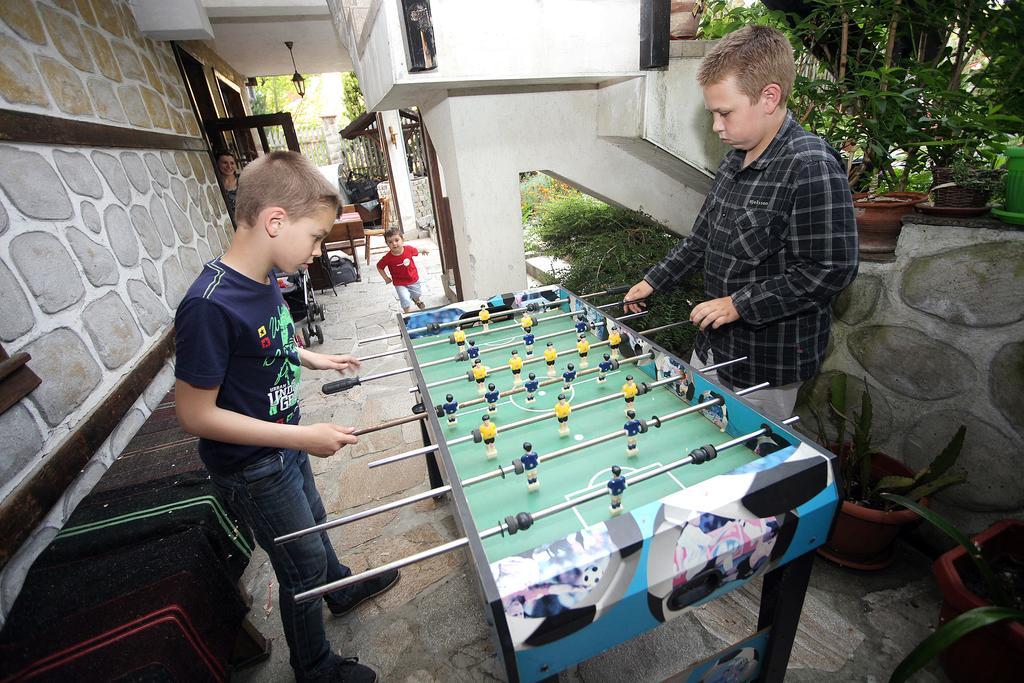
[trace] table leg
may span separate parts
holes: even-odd
[[[765,683],[782,682],[785,676],[800,617],[813,563],[814,555],[813,550],[786,564],[767,573],[763,581],[757,630],[771,627],[765,658],[758,681]]]

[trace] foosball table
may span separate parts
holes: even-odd
[[[541,681],[764,575],[757,629],[751,636],[687,670],[672,680],[783,680],[810,573],[812,551],[826,539],[838,505],[833,456],[787,428],[796,418],[776,423],[745,404],[742,395],[762,387],[733,392],[716,385],[653,341],[659,331],[688,321],[641,331],[633,328],[645,313],[614,317],[622,302],[600,306],[554,285],[400,316],[399,325],[411,366],[379,376],[411,372],[421,404],[418,413],[398,422],[421,420],[427,440],[424,447],[371,463],[376,467],[410,457],[426,457],[433,467],[431,490],[282,538],[278,542],[431,497],[450,494],[463,538],[296,596],[305,600],[445,552],[466,547],[475,568],[497,648],[510,681]],[[348,378],[323,386],[329,394],[375,377]],[[747,361],[738,357],[712,367]]]

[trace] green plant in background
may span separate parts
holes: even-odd
[[[345,114],[348,117],[349,121],[353,121],[367,111],[364,97],[357,77],[354,72],[345,72],[342,76],[343,102]]]
[[[973,563],[984,583],[988,599],[993,605],[973,609],[963,613],[944,624],[924,640],[900,662],[890,678],[890,683],[902,683],[960,638],[978,629],[1006,620],[1012,620],[1024,623],[1024,595],[1014,592],[1006,576],[995,572],[976,544],[947,518],[932,510],[924,507],[910,498],[893,493],[882,493],[881,497],[888,502],[912,510],[963,547]]]
[[[836,435],[835,440],[830,439],[819,407],[812,404],[810,409],[817,423],[819,443],[840,455],[843,499],[860,503],[877,509],[891,509],[884,497],[890,494],[900,494],[915,501],[966,481],[966,472],[952,470],[961,452],[967,428],[962,424],[948,445],[928,465],[911,476],[885,476],[875,481],[872,476],[873,457],[876,452],[871,443],[871,433],[873,422],[873,406],[866,379],[860,398],[860,411],[854,415],[849,411],[847,397],[847,374],[838,373],[832,377],[826,402],[827,416]],[[852,427],[851,442],[846,441],[847,430]]]
[[[631,285],[641,280],[647,269],[662,258],[678,242],[678,238],[643,213],[614,207],[574,190],[549,199],[538,206],[532,231],[545,254],[567,264],[555,274],[562,285],[575,292],[588,293],[626,284]],[[696,275],[688,280],[684,286],[667,295],[657,295],[642,323],[637,320],[637,329],[643,329],[688,319],[692,305],[686,302],[704,299],[702,276]],[[658,334],[654,340],[682,358],[688,359],[696,333],[692,325],[684,325]],[[610,297],[591,301],[596,304],[613,303],[622,297]]]

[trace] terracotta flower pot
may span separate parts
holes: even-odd
[[[939,658],[950,679],[957,682],[1021,680],[1021,664],[1024,660],[1024,623],[1003,622],[976,631],[955,642]],[[943,624],[968,610],[992,604],[967,588],[962,577],[972,562],[960,545],[938,557],[933,566],[933,572],[944,597],[939,620]],[[1024,560],[1024,522],[1006,519],[996,523],[972,538],[989,561],[1002,555],[1010,555]]]
[[[902,227],[901,219],[906,214],[914,211],[914,205],[927,199],[927,193],[906,192],[904,193],[884,193],[868,199],[870,193],[857,193],[853,195],[855,216],[857,220],[860,252],[867,254],[885,254],[894,252]]]
[[[820,555],[842,566],[868,571],[879,570],[891,564],[894,553],[894,541],[902,529],[920,519],[915,512],[904,509],[889,511],[878,510],[848,501],[843,501],[828,539],[817,551]],[[878,453],[873,456],[872,467],[872,479],[876,481],[886,475],[913,476],[913,471],[886,455]],[[923,506],[929,504],[926,497],[920,501]]]

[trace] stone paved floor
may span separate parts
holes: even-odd
[[[434,682],[504,680],[484,617],[483,604],[468,554],[460,550],[404,569],[402,580],[394,589],[338,620],[325,610],[328,634],[336,650],[376,667],[386,681]],[[817,558],[786,680],[811,683],[830,681],[885,681],[900,658],[935,625],[939,599],[927,557],[903,545],[892,568],[873,575],[839,569]],[[658,681],[723,648],[754,631],[760,584],[736,592],[561,674],[560,681]],[[417,459],[370,470],[366,463],[422,445],[418,424],[372,433],[329,459],[314,459],[313,469],[330,518],[365,509],[430,488],[422,459]],[[411,554],[458,537],[450,503],[429,500],[330,531],[340,557],[354,572]],[[401,347],[398,339],[357,346],[355,341],[396,331],[397,296],[372,267],[363,269],[363,281],[317,296],[327,307],[323,344],[314,350],[363,355]],[[412,406],[409,374],[366,383],[340,395],[323,396],[318,387],[334,376],[327,372],[304,371],[300,392],[304,422],[329,421],[363,427],[406,415]],[[234,676],[233,681],[260,683],[292,680],[278,613],[276,582],[265,553],[258,549],[243,580],[255,597],[250,620],[275,643],[270,660]],[[417,259],[427,305],[445,304],[436,249],[427,239],[410,242],[431,252]],[[365,362],[362,375],[405,367],[406,358],[402,354]],[[934,666],[914,680],[945,681]]]

